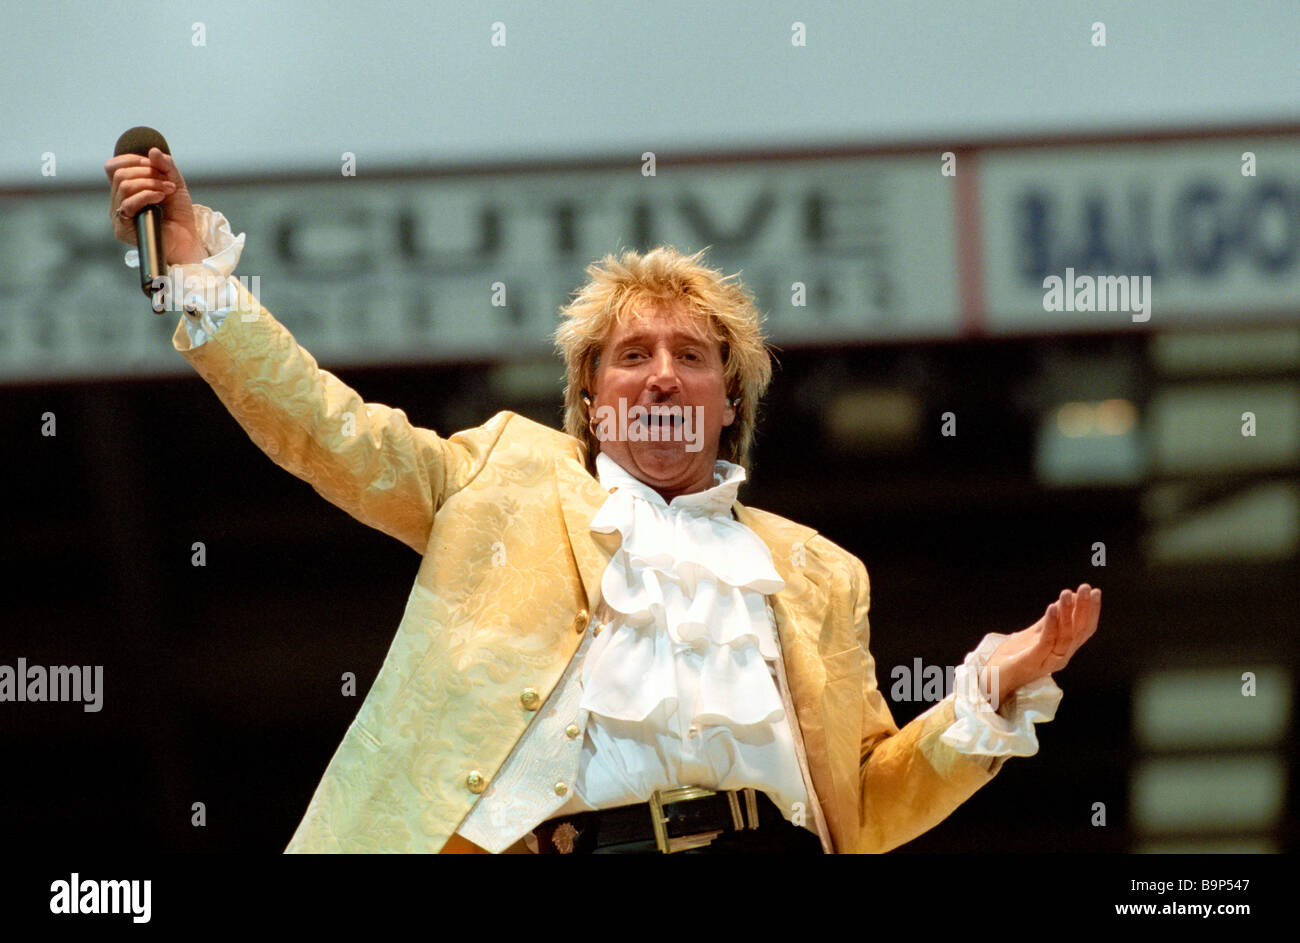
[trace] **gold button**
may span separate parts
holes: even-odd
[[[575,739],[580,735],[581,731],[577,724],[570,724],[565,730],[566,736],[570,739]]]
[[[527,710],[532,711],[537,709],[540,699],[537,692],[534,688],[531,687],[524,689],[520,696],[520,700],[523,707]]]
[[[576,632],[581,633],[585,631],[590,619],[590,613],[585,607],[578,611],[573,624]]]
[[[698,727],[693,723],[688,729],[688,735],[692,737],[698,736],[699,732]]]
[[[556,795],[563,796],[567,794],[568,790],[568,786],[563,782],[556,782],[554,789]]]
[[[466,786],[472,793],[479,794],[485,790],[486,786],[486,780],[478,770],[472,770],[468,775],[466,781]]]

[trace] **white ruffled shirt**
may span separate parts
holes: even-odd
[[[676,497],[669,503],[602,452],[596,462],[601,485],[613,493],[591,522],[592,532],[621,534],[621,545],[608,564],[601,582],[602,600],[617,614],[609,631],[597,637],[583,662],[581,707],[591,715],[574,797],[594,809],[648,800],[653,790],[688,784],[721,790],[755,787],[767,792],[781,810],[808,802],[789,724],[777,684],[775,623],[765,597],[784,588],[765,543],[730,514],[745,473],[740,466],[718,461],[712,489]]]
[[[503,851],[553,815],[645,802],[654,789],[690,784],[715,789],[757,788],[767,793],[789,821],[797,805],[809,802],[807,770],[802,769],[778,681],[779,639],[768,597],[785,587],[761,538],[730,516],[745,469],[723,461],[716,462],[713,488],[666,501],[603,453],[596,458],[600,483],[612,493],[592,521],[593,532],[621,534],[621,545],[602,575],[602,606],[560,681],[456,832],[492,852]],[[1053,719],[1062,694],[1050,676],[1018,689],[996,713],[978,690],[977,674],[1005,635],[990,633],[954,672],[955,723],[940,738],[959,752],[990,757],[1028,756],[1038,752],[1033,724]],[[224,216],[196,203],[196,221],[210,256],[201,263],[169,267],[173,284],[186,285],[184,322],[193,347],[215,335],[239,298],[232,276],[246,237],[234,235]]]

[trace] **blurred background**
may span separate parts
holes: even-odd
[[[163,131],[197,201],[223,212],[248,241],[237,271],[318,362],[362,393],[445,435],[509,409],[558,427],[563,372],[548,335],[588,263],[611,251],[672,243],[740,276],[756,294],[779,359],[743,501],[811,525],[864,559],[872,578],[872,644],[880,681],[900,725],[930,705],[916,695],[927,670],[957,664],[986,632],[1024,628],[1062,588],[1087,581],[1105,590],[1101,630],[1057,679],[1066,695],[1034,758],[1010,760],[997,780],[903,852],[1295,851],[1297,843],[1295,682],[1300,538],[1300,7],[1294,3],[940,2],[359,4],[336,10],[295,3],[42,4],[6,11],[0,164],[0,409],[12,495],[3,508],[1,665],[103,665],[104,706],[0,702],[0,833],[17,846],[276,853],[283,848],[388,650],[420,561],[407,547],[352,520],[262,455],[170,344],[178,317],[152,315],[109,225],[105,162],[122,130],[143,123]],[[1045,278],[1150,277],[1147,310],[1047,310]],[[347,671],[357,675],[356,697],[339,694]]]

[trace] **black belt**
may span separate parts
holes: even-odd
[[[734,791],[715,792],[698,787],[688,786],[654,792],[649,802],[596,811],[569,814],[546,820],[534,830],[540,853],[614,853],[823,852],[819,837],[808,829],[789,823],[767,795],[752,788]]]

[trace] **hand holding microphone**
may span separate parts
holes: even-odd
[[[197,229],[190,192],[161,135],[152,128],[131,128],[118,139],[114,157],[105,162],[105,171],[111,183],[111,215],[115,238],[124,243],[137,245],[140,257],[141,286],[145,294],[154,297],[158,289],[155,279],[165,277],[167,265],[201,262],[207,255]]]

